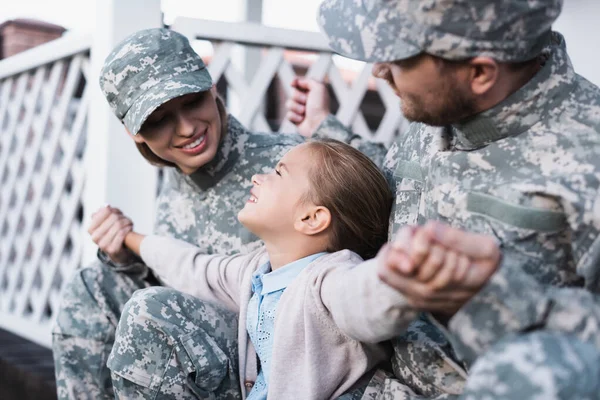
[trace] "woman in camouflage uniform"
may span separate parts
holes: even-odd
[[[159,195],[155,232],[187,241],[210,253],[227,254],[252,251],[259,246],[259,240],[238,223],[235,212],[245,203],[252,176],[269,168],[291,147],[303,141],[300,135],[250,133],[234,118],[227,114],[222,102],[216,95],[212,80],[204,64],[184,36],[166,29],[151,29],[135,33],[119,44],[107,58],[100,79],[101,88],[116,115],[122,122],[143,156],[154,165],[165,166],[165,181]],[[77,271],[65,288],[53,335],[53,346],[59,399],[76,398],[106,399],[114,397],[110,375],[106,362],[114,342],[115,330],[124,305],[136,290],[158,284],[145,266],[122,246],[123,237],[132,228],[127,219],[110,207],[99,210],[93,217],[89,233],[99,246],[99,262]],[[227,311],[204,305],[205,312],[220,315],[219,335],[237,335],[236,317]]]

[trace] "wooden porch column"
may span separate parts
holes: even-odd
[[[86,235],[92,213],[106,203],[119,208],[134,221],[136,230],[149,234],[152,229],[156,196],[157,172],[156,168],[149,165],[138,152],[133,142],[128,136],[123,126],[114,115],[101,92],[98,81],[100,71],[106,57],[118,42],[133,32],[143,29],[162,26],[161,0],[96,0],[96,26],[91,52],[91,62],[90,75],[91,95],[85,164],[86,170],[86,184],[84,198],[84,226]],[[87,235],[82,261],[84,266],[95,259],[96,246]]]
[[[261,63],[261,48],[252,48],[246,47],[244,48],[234,49],[232,57],[232,62],[242,73],[248,83],[250,83],[252,78],[254,77]],[[250,22],[260,24],[262,21],[263,0],[239,0],[238,15],[236,19],[240,22]],[[241,115],[241,99],[235,92],[230,90],[229,92],[227,105],[228,111],[237,116]],[[253,129],[249,125],[248,128]]]

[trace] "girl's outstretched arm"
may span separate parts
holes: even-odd
[[[256,264],[265,252],[260,250],[244,255],[225,256],[204,254],[199,248],[184,241],[172,238],[151,235],[146,236],[131,232],[125,238],[125,245],[140,257],[148,267],[152,269],[165,285],[197,297],[203,300],[219,304],[235,312],[239,312],[243,278],[248,266]]]

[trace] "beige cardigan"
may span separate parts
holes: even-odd
[[[349,389],[366,373],[374,369],[377,364],[390,358],[388,346],[377,343],[400,334],[417,315],[409,306],[403,296],[383,283],[377,276],[374,260],[365,262],[353,252],[345,250],[323,256],[310,263],[285,290],[278,305],[276,316],[273,348],[268,387],[268,399],[288,399],[319,400],[338,397]],[[141,243],[141,257],[166,285],[204,300],[220,304],[239,314],[239,371],[242,394],[246,395],[244,381],[255,381],[257,375],[256,354],[247,334],[246,327],[247,306],[251,297],[251,276],[256,269],[269,259],[264,247],[248,254],[230,256],[202,255],[197,248],[185,242],[166,237],[148,236]]]

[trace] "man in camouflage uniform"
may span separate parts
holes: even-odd
[[[248,252],[258,247],[261,243],[237,221],[236,215],[246,202],[253,175],[270,170],[289,149],[303,141],[302,136],[249,132],[234,118],[222,113],[224,128],[216,156],[213,160],[189,175],[184,175],[178,168],[164,168],[165,180],[157,200],[158,205],[155,232],[188,241],[209,253],[229,254],[239,252]],[[136,290],[158,284],[145,265],[138,262],[119,264],[112,262],[104,253],[99,252],[100,261],[78,271],[65,288],[53,335],[53,349],[55,357],[58,397],[62,399],[103,399],[114,398],[110,373],[106,365],[115,337],[115,330],[124,306]],[[165,29],[154,29],[134,34],[110,55],[101,77],[101,86],[116,113],[131,133],[135,134],[147,116],[144,112],[178,96],[209,90],[212,85],[212,80],[202,61],[182,35]],[[236,354],[237,316],[227,311],[196,300],[191,308],[209,336],[227,342],[232,354]],[[155,94],[145,100],[151,103],[140,107],[130,106],[143,90],[151,90],[140,82],[153,82]],[[236,377],[232,387],[221,389],[239,393]],[[200,359],[188,367],[192,370],[201,363]],[[108,76],[121,78],[109,82]],[[237,369],[232,365],[231,370],[237,375]],[[173,298],[167,293],[163,298]],[[188,299],[180,299],[182,304]]]
[[[458,85],[441,99],[452,112],[426,115],[433,103],[425,103],[412,111],[414,123],[387,152],[384,169],[396,193],[392,232],[407,224],[420,224],[432,219],[443,221],[451,226],[494,236],[502,247],[502,258],[496,274],[442,324],[430,313],[425,318],[437,326],[451,343],[460,365],[470,373],[461,396],[443,395],[439,398],[490,399],[600,399],[600,235],[600,89],[573,72],[563,37],[550,29],[562,6],[562,0],[517,1],[509,0],[464,1],[460,0],[327,0],[321,5],[319,22],[336,53],[376,64],[373,72],[402,66],[405,72],[423,56],[444,67],[490,66],[514,72],[533,68],[532,74],[522,81],[503,81],[516,87],[490,104],[476,96],[465,96]],[[403,383],[412,386],[415,369],[435,382],[444,382],[444,370],[435,376],[427,376],[427,365],[418,366],[418,330],[395,340],[394,372],[401,380],[375,378],[366,398],[429,398],[441,395],[434,390],[410,391]],[[317,134],[326,134],[350,143],[355,137],[330,116],[317,128]],[[397,86],[397,76],[386,76],[404,103],[418,103]],[[419,283],[406,276],[404,289]],[[434,86],[453,82],[426,82]],[[425,96],[427,88],[422,88],[418,95]],[[462,287],[440,289],[459,291]],[[507,90],[500,85],[495,91]]]

